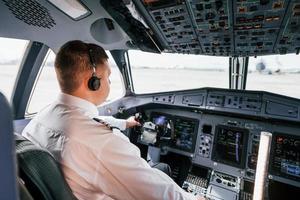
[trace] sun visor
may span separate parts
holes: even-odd
[[[111,16],[120,26],[127,34],[131,39],[131,41],[127,43],[127,46],[132,49],[138,49],[149,52],[160,53],[163,49],[163,48],[159,41],[153,33],[148,27],[141,16],[139,16],[137,11],[136,11],[135,7],[131,1],[107,0],[101,0],[101,4]]]

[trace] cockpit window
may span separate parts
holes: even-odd
[[[35,83],[35,86],[32,91],[29,103],[27,107],[27,114],[30,114],[35,113],[42,109],[45,106],[49,104],[55,100],[60,90],[59,87],[56,77],[54,66],[55,53],[51,50],[50,49],[45,60]]]
[[[13,39],[0,37],[0,90],[6,97],[9,101],[11,98],[12,92],[20,66],[21,61],[23,57],[28,41],[26,40]]]
[[[288,96],[298,98],[300,98],[300,82],[299,84],[300,76],[300,59],[299,55],[291,54],[286,55],[277,55],[257,57],[257,58],[252,57],[249,59],[248,78],[246,88],[248,90],[258,90],[267,91]]]
[[[51,103],[56,99],[60,91],[60,90],[56,76],[54,67],[55,53],[50,49],[49,52],[41,69],[40,74],[35,84],[35,86],[32,92],[30,100],[27,107],[27,115],[33,114],[41,110],[42,108]],[[117,98],[124,96],[124,85],[121,76],[120,72],[113,59],[109,51],[105,51],[109,57],[108,61],[111,68],[111,73],[110,78],[111,86],[110,93],[106,101],[111,101]]]
[[[194,55],[182,54],[175,54],[165,53],[159,54],[142,52],[140,51],[130,50],[129,53],[130,64],[131,66],[135,93],[139,94],[144,93],[159,92],[198,88],[205,87],[212,87],[229,88],[229,78],[228,73],[229,59],[226,57],[218,57]]]

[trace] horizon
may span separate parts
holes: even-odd
[[[173,54],[167,53],[157,54],[153,53],[143,52],[139,50],[129,50],[130,63],[133,68],[174,69],[190,69],[201,70],[210,69],[215,70],[222,69],[224,70],[228,69],[229,63],[229,57],[210,56],[204,55],[178,54]],[[285,55],[276,55],[260,56],[256,58],[252,57],[249,58],[249,63],[248,70],[252,70],[256,69],[256,65],[261,62],[262,62],[266,65],[266,69],[276,70],[279,69],[300,69],[299,62],[300,64],[300,59],[299,55],[293,54],[287,54]],[[20,56],[24,54],[27,42],[26,40],[12,39],[4,38],[0,37],[0,43],[7,48],[4,49],[0,49],[0,53],[1,57],[0,65],[9,64],[18,64],[21,60]],[[55,54],[49,52],[47,61],[45,66],[49,66],[53,65]],[[109,52],[109,62],[111,66],[115,65],[114,61]],[[150,64],[145,65],[145,63],[152,63]]]

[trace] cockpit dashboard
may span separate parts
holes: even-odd
[[[261,132],[264,131],[272,133],[272,140],[270,148],[266,190],[268,194],[267,199],[277,199],[284,194],[300,194],[300,119],[299,112],[300,104],[299,100],[264,92],[241,92],[229,90],[207,88],[199,90],[169,93],[140,97],[136,111],[142,112],[145,127],[141,127],[137,143],[150,147],[148,152],[151,156],[151,149],[158,149],[160,160],[169,164],[174,172],[173,179],[185,189],[196,194],[203,194],[209,199],[251,199],[255,177],[258,152]],[[278,193],[278,188],[288,188],[283,190]]]

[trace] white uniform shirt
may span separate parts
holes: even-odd
[[[112,131],[105,126],[93,120],[94,117],[99,118],[96,106],[89,102],[80,98],[65,94],[61,94],[56,101],[38,113],[24,129],[22,135],[24,136],[40,147],[46,148],[60,161],[63,172],[66,179],[76,197],[81,200],[109,200],[113,199],[126,200],[149,200],[151,199],[164,200],[174,199],[179,200],[187,200],[196,199],[194,196],[184,191],[168,176],[159,170],[150,167],[148,163],[140,157],[140,151],[136,146],[130,143],[127,137],[118,131]],[[110,120],[109,123],[122,129],[125,129],[126,123],[122,120],[99,117],[105,120]]]

